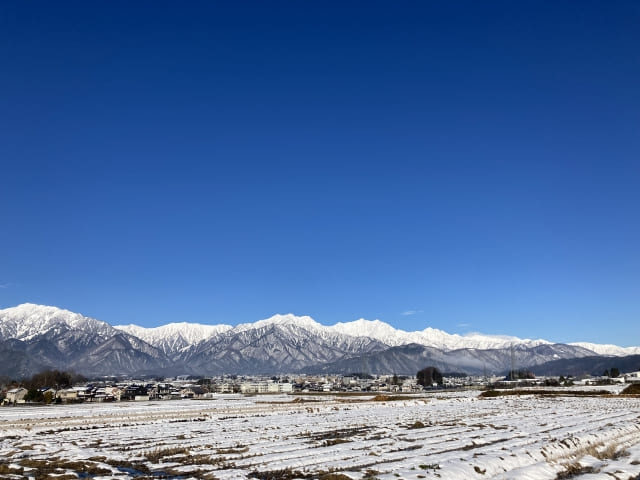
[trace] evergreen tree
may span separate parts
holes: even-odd
[[[431,386],[435,383],[441,385],[443,382],[443,378],[441,373],[438,368],[432,366],[424,368],[417,373],[417,383],[423,386]]]

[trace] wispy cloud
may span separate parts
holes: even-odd
[[[10,287],[14,284],[10,283],[3,283],[5,284],[0,284],[0,289],[5,289]]]
[[[461,323],[457,325],[457,327],[462,328],[467,328],[472,326],[472,324],[468,323]]]
[[[401,315],[406,316],[416,315],[416,314],[424,312],[422,311],[424,310],[412,309],[410,310],[408,310],[401,313]]]

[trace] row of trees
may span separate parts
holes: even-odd
[[[43,392],[43,389],[50,388],[57,390],[71,387],[75,383],[85,381],[85,378],[71,372],[55,370],[46,370],[32,376],[32,377],[21,382],[22,386],[28,390],[25,401],[50,403],[55,400],[54,396],[52,392]]]
[[[420,370],[416,375],[417,379],[417,383],[425,387],[430,387],[434,384],[442,385],[443,381],[443,376],[439,369],[433,366],[429,366]]]

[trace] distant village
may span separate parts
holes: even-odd
[[[6,385],[0,392],[0,403],[5,406],[21,404],[42,404],[165,400],[212,399],[221,394],[243,394],[247,395],[268,394],[366,392],[391,393],[417,393],[440,389],[481,388],[508,388],[526,386],[554,386],[609,385],[615,383],[631,383],[640,384],[640,371],[613,377],[608,375],[579,378],[563,377],[512,378],[501,376],[444,376],[439,382],[426,385],[419,384],[416,377],[389,375],[376,376],[364,374],[317,376],[296,375],[286,376],[224,376],[208,378],[196,378],[185,376],[152,381],[137,379],[108,379],[97,381],[84,382],[63,388],[55,385],[39,387],[35,393],[24,386]]]

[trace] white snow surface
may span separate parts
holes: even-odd
[[[24,480],[57,466],[56,475],[80,475],[90,467],[95,480],[135,478],[145,471],[149,477],[195,479],[246,480],[260,473],[269,479],[284,472],[295,473],[287,478],[321,477],[330,471],[357,480],[375,477],[381,480],[410,479],[514,479],[553,480],[557,478],[589,478],[630,479],[640,476],[640,399],[632,397],[572,396],[546,397],[527,395],[480,399],[474,390],[410,396],[393,401],[374,401],[373,396],[263,396],[217,395],[211,400],[195,400],[0,408],[0,453],[4,466],[2,478]]]

